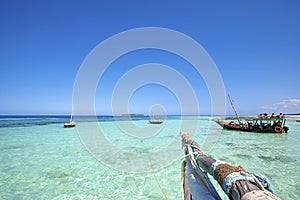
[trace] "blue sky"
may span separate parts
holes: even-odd
[[[300,23],[299,2],[295,0],[287,1],[282,0],[246,1],[140,1],[136,0],[120,1],[8,1],[1,1],[0,12],[0,90],[1,94],[0,103],[0,114],[67,114],[71,113],[73,87],[78,70],[86,57],[99,43],[116,34],[130,29],[146,27],[161,27],[178,31],[192,38],[204,47],[217,66],[223,79],[226,93],[230,93],[235,101],[235,105],[240,115],[257,114],[263,112],[271,112],[300,113],[299,73],[300,60],[299,56],[300,48]],[[98,114],[111,114],[111,96],[113,89],[119,78],[129,70],[139,65],[147,63],[161,63],[172,67],[183,75],[190,82],[199,100],[200,114],[210,114],[210,96],[204,81],[187,62],[167,52],[151,50],[137,51],[124,56],[112,63],[99,83],[95,98],[97,102],[95,106]],[[148,114],[152,105],[161,104],[169,114],[180,114],[178,99],[168,88],[149,84],[135,91],[129,101],[129,112]],[[232,110],[228,106],[227,113],[232,115]],[[193,113],[193,107],[186,111]]]

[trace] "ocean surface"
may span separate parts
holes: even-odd
[[[92,119],[74,118],[77,123],[76,128],[63,128],[63,124],[70,119],[65,116],[0,116],[0,199],[181,199],[181,159],[184,157],[180,142],[180,131],[185,131],[206,150],[210,156],[237,165],[241,165],[249,172],[260,172],[269,178],[274,193],[282,199],[300,199],[300,147],[300,124],[293,119],[287,120],[286,124],[289,128],[288,134],[271,134],[251,133],[223,130],[208,117],[204,116],[168,116],[162,125],[149,124],[148,117],[118,118],[107,116],[98,117],[96,121]],[[228,199],[214,180],[213,183],[223,199]],[[99,128],[97,133],[95,126]],[[101,133],[101,137],[95,136]]]

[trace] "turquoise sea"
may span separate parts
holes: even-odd
[[[183,156],[180,141],[180,130],[192,134],[192,138],[207,149],[209,155],[215,158],[243,166],[249,172],[259,172],[267,176],[271,182],[274,193],[282,199],[300,199],[300,150],[299,146],[300,138],[300,124],[291,119],[287,121],[289,134],[269,134],[249,133],[223,130],[206,116],[195,116],[187,117],[173,116],[167,117],[164,123],[160,125],[150,125],[147,117],[133,117],[132,121],[127,118],[99,117],[97,122],[75,118],[77,128],[63,129],[63,123],[68,121],[69,117],[61,116],[0,116],[0,199],[181,199],[181,160]],[[83,134],[93,133],[95,125],[99,126],[107,141],[99,146],[96,150],[100,152],[97,156],[86,149],[86,144]],[[213,182],[223,199],[228,199],[217,184]],[[107,149],[108,142],[112,148],[118,149],[117,153],[111,149]],[[196,125],[195,130],[190,127]],[[101,155],[101,148],[105,154]],[[187,123],[182,123],[183,118]],[[79,129],[85,129],[84,133]]]

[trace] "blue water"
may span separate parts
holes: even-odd
[[[199,144],[207,147],[208,154],[215,158],[230,162],[234,165],[241,165],[249,172],[260,172],[268,177],[272,184],[272,188],[276,195],[282,199],[300,199],[299,171],[300,161],[299,147],[300,137],[300,124],[291,119],[286,122],[290,129],[288,134],[281,135],[271,134],[246,133],[224,130],[214,123],[210,121],[210,117],[184,117],[187,121],[187,126],[182,126],[182,118],[178,116],[169,117],[162,125],[149,125],[147,117],[138,117],[132,118],[134,127],[130,118],[118,118],[116,122],[112,117],[99,117],[99,122],[93,122],[88,119],[84,120],[78,119],[76,128],[67,129],[63,128],[63,123],[69,121],[68,117],[58,116],[27,116],[13,117],[1,116],[0,121],[0,199],[166,199],[181,199],[180,172],[180,163],[184,153],[179,153],[175,160],[166,155],[173,154],[169,150],[174,148],[174,152],[181,152],[179,131],[194,132],[188,125],[196,122],[197,126],[196,131],[193,137]],[[82,139],[82,132],[78,131],[82,127],[89,132],[93,132],[92,123],[99,124],[107,140],[119,150],[120,155],[134,153],[139,160],[132,159],[132,157],[120,157],[119,154],[106,153],[105,162],[99,162],[85,147],[86,143]],[[150,153],[157,154],[157,160],[147,157]],[[208,139],[208,135],[213,135],[216,140],[215,144]],[[178,141],[178,146],[175,142],[174,147],[166,148],[172,141]],[[216,187],[222,198],[227,199],[221,189]],[[141,168],[145,172],[138,172]],[[140,130],[146,130],[141,134]],[[139,155],[147,155],[140,158]],[[115,166],[120,166],[117,170]]]

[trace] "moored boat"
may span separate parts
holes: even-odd
[[[150,119],[149,122],[151,124],[161,124],[164,122],[162,120],[152,119]]]
[[[224,128],[224,129],[241,131],[250,132],[274,133],[286,133],[288,132],[288,128],[285,124],[286,120],[285,118],[272,118],[266,117],[268,118],[251,117],[247,117],[243,119],[240,118],[239,121],[231,120],[230,121],[215,119],[214,121]]]
[[[227,117],[225,120],[216,119],[212,119],[224,129],[241,131],[250,132],[274,133],[286,133],[288,132],[288,128],[289,127],[285,126],[286,119],[284,118],[284,114],[280,113],[280,114],[276,116],[273,112],[271,116],[270,115],[269,117],[267,113],[261,114],[255,117],[248,117],[240,118],[235,108],[232,100],[229,94],[228,95],[229,100],[237,118],[233,118],[229,119],[232,121],[226,121]]]
[[[72,116],[71,114],[70,121],[71,122],[64,123],[64,128],[71,128],[76,126],[76,123],[72,120]]]
[[[152,124],[162,124],[163,122],[163,120],[162,119],[158,119],[158,117],[152,116],[151,116],[149,120],[149,123]]]
[[[77,126],[75,125],[77,124],[73,121],[69,121],[71,122],[64,123],[64,128],[69,128]]]

